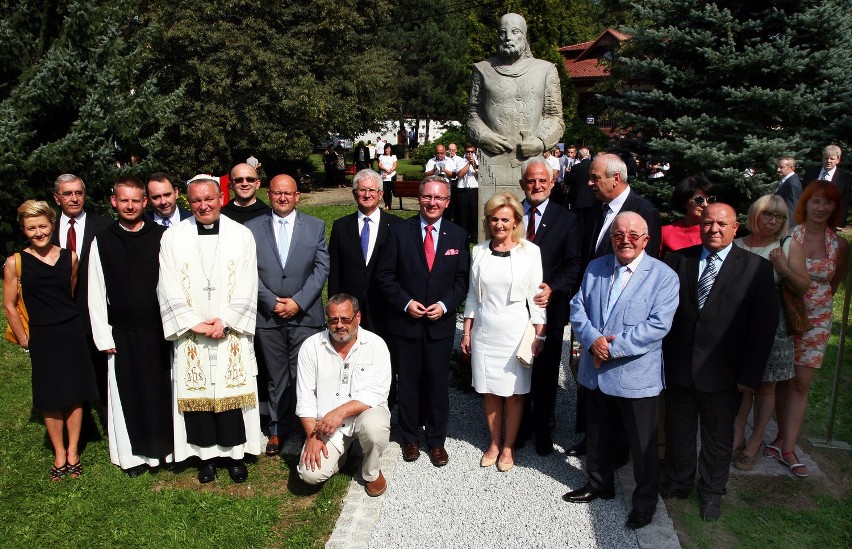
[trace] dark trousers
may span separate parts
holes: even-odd
[[[389,209],[392,209],[393,189],[393,185],[394,185],[392,180],[383,180],[382,184],[383,186],[383,194],[384,206]]]
[[[665,482],[668,489],[691,490],[697,470],[699,477],[697,485],[699,492],[717,498],[726,493],[726,488],[733,451],[734,421],[741,402],[741,394],[734,388],[719,392],[709,393],[690,388],[667,388],[665,395],[665,433],[666,439],[665,462]],[[701,440],[700,453],[696,449],[699,423]]]
[[[475,243],[478,241],[478,228],[480,217],[478,214],[478,189],[461,188],[456,190],[456,196],[453,203],[453,219],[456,224],[460,226],[468,232],[469,241]]]
[[[270,417],[269,430],[270,434],[285,438],[295,431],[300,433],[300,424],[295,414],[296,400],[296,381],[299,350],[303,341],[321,330],[317,327],[291,326],[285,325],[271,328],[257,328],[256,332],[259,366],[266,369],[268,380],[267,386]]]
[[[614,490],[614,471],[617,449],[622,431],[626,434],[633,462],[633,471],[636,484],[632,497],[633,510],[653,511],[656,506],[659,484],[657,449],[658,396],[635,399],[605,395],[600,389],[586,390],[587,426],[587,454],[586,467],[590,483],[595,489]]]
[[[547,338],[539,355],[535,358],[531,376],[531,385],[530,392],[525,399],[525,408],[521,431],[526,438],[533,432],[537,438],[549,438],[555,425],[554,413],[562,348],[562,340],[565,326],[547,324]]]
[[[398,398],[399,424],[402,432],[404,443],[419,442],[421,426],[425,425],[425,442],[430,447],[444,447],[449,410],[448,384],[449,364],[454,338],[432,339],[425,333],[415,338],[396,337],[392,349],[396,353],[399,366],[398,381]]]

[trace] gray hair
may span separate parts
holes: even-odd
[[[785,166],[787,166],[791,167],[795,169],[796,167],[796,160],[794,157],[790,156],[785,156],[780,158],[778,162]]]
[[[840,147],[836,145],[832,144],[824,148],[822,153],[822,157],[831,156],[837,156],[839,159],[842,155],[842,151]]]
[[[605,176],[608,178],[612,178],[617,172],[622,180],[626,185],[627,181],[627,168],[625,162],[618,155],[610,153],[602,153],[596,156],[595,160],[601,160],[605,166]]]
[[[448,197],[451,193],[451,188],[449,182],[441,176],[437,175],[432,175],[424,178],[421,182],[418,189],[418,195],[422,194],[423,189],[426,184],[431,182],[435,182],[443,184],[446,188]]]
[[[357,314],[359,311],[359,302],[355,297],[345,293],[338,293],[328,299],[325,311],[327,316],[331,305],[340,305],[347,302],[351,304],[353,310],[353,314]]]
[[[353,190],[357,189],[359,183],[363,180],[373,181],[381,190],[382,184],[382,180],[380,175],[372,169],[367,168],[361,170],[357,172],[353,178],[353,182],[352,186]]]
[[[543,156],[537,155],[539,156],[531,157],[529,158],[522,163],[521,170],[522,178],[529,168],[534,165],[539,164],[543,165],[550,174],[550,168]]]
[[[57,193],[59,192],[59,188],[62,183],[67,183],[75,181],[80,181],[84,191],[86,190],[85,184],[81,178],[73,174],[65,174],[59,175],[56,179],[54,183],[54,192]]]

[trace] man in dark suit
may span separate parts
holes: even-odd
[[[581,228],[575,214],[551,200],[551,192],[554,186],[548,166],[541,157],[525,162],[520,186],[525,194],[523,204],[527,238],[541,249],[543,281],[535,301],[540,307],[546,307],[547,315],[546,340],[532,370],[531,389],[525,400],[525,408],[519,441],[527,440],[532,432],[535,436],[536,450],[539,455],[549,455],[553,450],[552,432],[555,422],[554,413],[564,329],[568,321],[568,302],[575,290],[580,277],[580,258]]]
[[[149,218],[158,224],[168,227],[175,225],[192,215],[190,211],[179,207],[177,202],[179,195],[179,191],[173,181],[172,176],[163,172],[155,172],[149,176],[146,188],[148,199],[151,209]]]
[[[795,225],[794,214],[796,206],[803,190],[801,182],[795,171],[796,167],[796,163],[795,158],[788,156],[780,158],[777,164],[777,173],[781,178],[777,189],[775,193],[783,198],[788,208],[788,224],[791,228]]]
[[[99,351],[93,341],[88,305],[88,273],[89,251],[96,234],[110,225],[112,221],[104,217],[86,212],[84,208],[86,191],[83,181],[77,176],[72,174],[64,174],[57,177],[54,183],[54,200],[61,210],[61,214],[57,220],[52,239],[54,244],[76,252],[78,256],[78,275],[75,299],[86,327],[90,354],[94,366],[101,402],[99,413],[105,431],[106,429],[106,405],[108,392],[107,383],[107,356]],[[86,432],[87,438],[91,438],[95,434]],[[87,432],[93,425],[83,429]]]
[[[833,184],[840,190],[842,202],[842,214],[840,227],[845,227],[849,209],[850,195],[852,192],[852,173],[847,172],[839,168],[841,160],[842,150],[836,145],[831,144],[825,147],[822,154],[822,166],[812,168],[806,171],[805,176],[805,188],[811,181],[819,179],[829,181]]]
[[[283,174],[272,178],[268,191],[272,212],[250,220],[244,224],[253,234],[256,243],[259,282],[256,337],[259,363],[268,373],[268,390],[270,418],[269,429],[270,437],[265,451],[268,456],[278,455],[287,436],[302,431],[295,414],[298,353],[304,340],[323,329],[325,320],[321,296],[329,270],[329,258],[325,240],[325,226],[323,220],[295,211],[300,196],[295,179]]]
[[[382,202],[383,194],[381,177],[374,171],[367,169],[357,172],[353,179],[353,194],[359,211],[334,221],[329,242],[330,268],[328,282],[328,295],[348,294],[359,300],[361,315],[361,325],[390,343],[387,325],[388,305],[377,284],[373,282],[375,268],[382,254],[391,226],[402,221],[399,217],[383,211],[379,206]],[[392,362],[393,372],[389,401],[392,408],[396,395],[396,364]]]
[[[665,462],[665,479],[661,487],[663,497],[687,498],[692,489],[697,469],[700,513],[704,520],[713,521],[719,519],[721,496],[725,494],[733,448],[734,422],[744,391],[754,392],[759,388],[777,327],[779,310],[771,263],[732,244],[738,227],[735,210],[727,204],[717,203],[706,206],[701,218],[701,245],[666,254],[665,262],[678,274],[680,282],[679,304],[671,330],[663,343],[666,387],[665,408],[666,443]],[[701,453],[696,459],[697,430],[700,423]]]
[[[602,153],[596,156],[589,167],[589,180],[588,185],[596,199],[585,216],[583,237],[581,271],[583,273],[591,260],[613,253],[612,241],[608,237],[610,224],[619,212],[633,211],[643,217],[647,223],[649,240],[645,250],[648,255],[656,258],[659,254],[661,238],[661,223],[659,213],[653,204],[636,193],[629,186],[627,180],[627,167],[621,157],[614,154]],[[585,405],[583,388],[578,387],[577,417],[575,428],[578,433],[585,433]],[[578,456],[585,454],[585,440],[567,450],[568,455]],[[626,445],[622,445],[624,448],[626,456]]]
[[[418,460],[421,426],[425,424],[425,442],[429,446],[431,463],[437,467],[445,465],[449,458],[444,447],[449,410],[448,384],[449,364],[456,327],[456,309],[466,297],[470,259],[466,231],[442,217],[450,201],[450,186],[441,176],[428,176],[421,182],[419,190],[420,212],[418,216],[392,226],[376,271],[376,280],[389,303],[389,331],[393,339],[393,352],[400,367],[399,375],[399,422],[403,437],[403,458],[407,461]],[[421,408],[421,393],[427,401]]]
[[[565,181],[567,188],[567,206],[576,214],[582,226],[584,226],[584,220],[586,212],[595,204],[595,197],[591,189],[588,184],[589,180],[589,169],[592,161],[590,152],[588,148],[583,147],[578,150],[578,161],[573,164],[570,170],[565,176]]]

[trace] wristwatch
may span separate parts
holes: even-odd
[[[536,340],[543,341],[545,341],[547,336],[539,335],[535,334],[537,335],[534,336]]]

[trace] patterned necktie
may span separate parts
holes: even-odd
[[[370,234],[370,224],[371,219],[368,217],[364,217],[364,222],[360,237],[361,248],[366,263],[368,260],[368,254]]]
[[[605,223],[608,215],[611,210],[609,204],[604,204],[602,208],[601,215],[597,223],[595,233],[595,240],[592,241],[591,257],[594,258],[598,248],[605,237],[604,232]]]
[[[535,217],[538,212],[537,207],[533,207],[529,209],[528,214],[527,228],[526,239],[529,241],[533,241],[536,235],[535,224]]]
[[[424,250],[427,262],[428,270],[431,271],[434,263],[435,257],[435,248],[432,233],[434,229],[434,225],[426,225],[426,235],[424,241]]]
[[[706,258],[706,266],[699,279],[697,293],[699,310],[703,307],[711,290],[717,274],[715,262],[719,255],[713,253]]]
[[[167,218],[163,218],[162,221],[161,225],[167,228],[170,227],[170,220]]]
[[[66,245],[66,249],[76,252],[77,251],[76,244],[76,232],[74,227],[75,223],[75,219],[71,218],[73,219],[69,219],[69,226],[67,234]]]
[[[827,171],[823,168],[822,171],[820,178],[820,180],[829,181],[831,180]]]
[[[289,237],[286,228],[287,220],[279,220],[278,237],[278,249],[282,268],[286,267],[286,262],[289,250]]]
[[[625,284],[624,280],[629,272],[628,266],[619,265],[617,271],[617,275],[610,290],[604,322],[606,322],[612,310],[624,288]]]

